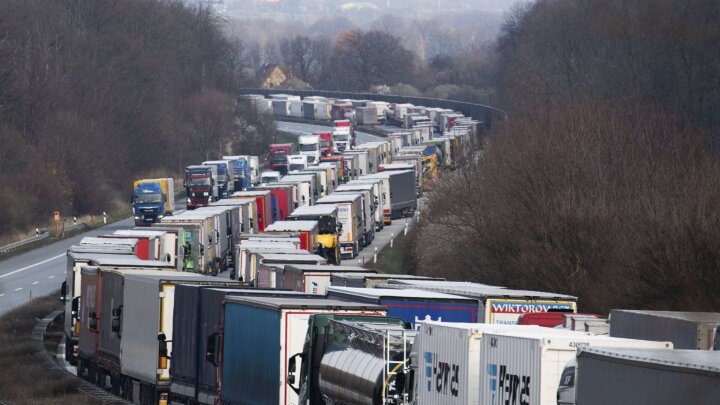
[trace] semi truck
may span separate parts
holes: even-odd
[[[301,352],[293,355],[288,362],[288,374],[286,380],[291,389],[298,394],[298,404],[328,405],[335,404],[408,404],[412,402],[405,389],[408,381],[407,366],[410,356],[410,351],[416,332],[409,330],[402,319],[384,316],[367,316],[356,314],[325,313],[311,315],[308,321],[307,332]]]
[[[133,196],[132,201],[135,224],[137,226],[147,226],[157,222],[165,216],[172,215],[175,209],[175,204],[174,181],[172,178],[159,178],[155,179],[144,179],[135,181],[133,187]]]
[[[187,200],[186,198],[187,209],[190,210],[203,206],[207,206],[210,202],[218,200],[217,173],[217,168],[214,166],[196,165],[186,166],[184,185],[186,189]]]
[[[215,247],[218,242],[215,215],[209,212],[202,212],[188,211],[181,214],[170,217],[163,218],[161,222],[163,227],[175,227],[183,229],[182,244],[183,242],[183,271],[204,274],[218,274],[221,269],[222,256],[218,256],[218,249]],[[220,254],[226,254],[225,251]]]
[[[356,190],[343,189],[344,185],[337,189],[334,195],[350,195],[359,194],[361,197],[361,202],[362,210],[361,219],[363,222],[363,240],[364,246],[368,246],[374,239],[376,229],[375,212],[375,199],[373,195],[372,188],[369,184],[366,189],[354,189]]]
[[[417,207],[417,192],[415,174],[414,170],[402,170],[396,171],[392,170],[363,176],[363,178],[368,179],[383,178],[388,179],[389,190],[386,194],[390,203],[390,215],[392,219],[398,219],[405,217],[412,216]]]
[[[347,149],[351,149],[351,148],[354,143],[354,138],[352,126],[350,121],[345,119],[341,120],[335,120],[332,130],[333,143],[335,148],[338,152],[342,152]]]
[[[273,211],[272,198],[272,193],[268,190],[256,190],[252,191],[236,192],[232,194],[232,198],[238,198],[242,199],[247,198],[256,198],[257,218],[257,222],[256,227],[258,232],[263,232],[267,226],[269,226],[273,221],[272,215]]]
[[[320,138],[318,135],[302,135],[298,137],[298,148],[299,154],[307,156],[308,164],[318,163],[320,159],[321,155],[321,151]]]
[[[362,218],[362,213],[361,196],[357,194],[352,195],[332,194],[315,201],[317,205],[331,204],[337,206],[338,210],[338,221],[342,228],[339,239],[340,245],[340,253],[342,259],[351,259],[357,256],[359,252],[364,245],[360,243],[360,238],[364,236],[364,224]]]
[[[288,173],[292,171],[300,171],[305,169],[308,165],[309,159],[307,155],[301,154],[296,155],[288,155]]]
[[[202,165],[216,167],[217,172],[218,199],[228,198],[234,188],[234,179],[231,166],[229,162],[224,160],[214,160],[212,161],[208,161],[202,162]]]
[[[341,232],[341,227],[338,221],[338,209],[337,205],[331,204],[322,204],[320,205],[299,207],[293,211],[287,219],[289,221],[316,221],[318,225],[318,229],[317,242],[318,246],[315,253],[326,258],[330,264],[339,265],[341,262],[339,240],[338,234]]]
[[[292,144],[273,144],[269,147],[270,149],[268,159],[268,165],[270,170],[279,172],[282,174],[286,174],[288,170],[288,156],[293,154],[292,148],[293,148]]]
[[[122,269],[105,270],[99,267],[83,267],[83,302],[81,306],[80,358],[78,364],[78,375],[102,387],[108,387],[111,392],[134,403],[157,404],[168,400],[170,376],[169,369],[172,357],[173,327],[173,317],[176,285],[184,283],[224,286],[238,284],[231,281],[187,273],[152,270]]]
[[[229,162],[231,170],[230,171],[234,186],[231,191],[241,191],[246,189],[252,185],[252,178],[248,160],[243,156],[223,156],[222,159]]]
[[[223,329],[219,333],[208,338],[208,360],[221,370],[219,382],[220,399],[221,403],[246,403],[290,405],[299,404],[298,393],[288,385],[289,358],[302,350],[308,328],[309,317],[314,314],[325,313],[368,315],[385,315],[384,307],[327,299],[320,296],[316,298],[264,297],[242,297],[230,296],[225,299]],[[294,366],[302,366],[296,359]],[[248,355],[250,347],[253,355]]]
[[[364,268],[355,266],[333,266],[310,264],[295,264],[285,264],[281,270],[276,272],[277,275],[275,283],[275,288],[288,289],[309,294],[325,295],[330,284],[331,274],[342,273],[351,273],[366,272],[369,270]],[[359,302],[362,300],[356,300],[350,299],[350,301],[355,301]]]
[[[322,156],[330,156],[334,153],[333,136],[332,131],[318,131],[312,133],[320,138],[320,150]]]

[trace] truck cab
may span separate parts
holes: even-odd
[[[354,143],[354,139],[353,134],[351,123],[349,120],[334,120],[334,126],[332,130],[333,142],[337,151],[343,152],[346,149],[350,149]]]
[[[232,169],[229,162],[224,160],[217,160],[213,161],[208,161],[202,162],[202,165],[213,166],[217,168],[218,199],[227,198],[234,188],[234,179],[232,175]]]
[[[172,178],[153,179],[139,180],[134,182],[133,205],[133,211],[136,226],[148,226],[161,220],[164,216],[173,214],[174,208],[174,182]]]
[[[273,171],[277,171],[282,174],[286,174],[288,170],[288,156],[292,154],[292,144],[270,144],[270,150],[268,160],[269,169]]]
[[[321,156],[330,156],[334,153],[333,140],[333,133],[330,131],[320,131],[312,133],[320,138],[320,148]]]
[[[288,172],[293,171],[300,171],[305,169],[308,165],[308,155],[290,155],[287,157],[288,161],[287,170]]]
[[[320,137],[316,135],[303,135],[298,138],[298,144],[299,154],[307,156],[308,164],[318,163],[320,159],[321,155],[320,148]]]
[[[217,191],[215,166],[193,165],[185,168],[185,179],[184,184],[186,189],[187,199],[187,209],[191,210],[199,207],[206,206],[211,202],[217,199],[218,191]]]
[[[222,160],[228,161],[231,169],[230,176],[233,180],[234,186],[229,192],[234,191],[242,191],[251,186],[251,170],[249,164],[249,160],[243,156],[223,156]]]
[[[279,182],[279,181],[281,177],[282,176],[280,172],[276,171],[265,171],[267,172],[262,172],[261,177],[260,183],[263,184],[270,184]]]

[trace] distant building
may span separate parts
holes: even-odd
[[[267,65],[260,71],[259,78],[259,84],[260,88],[273,88],[279,86],[285,82],[288,78],[288,76],[279,65]]]

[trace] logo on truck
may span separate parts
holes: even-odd
[[[514,405],[530,405],[530,386],[531,376],[507,373],[507,365],[487,364],[487,372],[489,376],[489,389],[491,393],[491,404]]]
[[[488,299],[486,303],[486,320],[488,323],[503,324],[517,324],[520,315],[530,313],[546,313],[553,310],[575,311],[576,306],[575,302],[569,301],[534,301],[530,302],[525,300]]]
[[[445,395],[449,394],[454,397],[458,397],[459,387],[460,365],[438,361],[437,354],[430,352],[424,352],[425,370],[426,385],[429,392],[435,392],[439,394]]]

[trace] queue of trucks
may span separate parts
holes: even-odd
[[[429,135],[438,142],[425,144],[412,133],[394,132],[386,140],[339,148],[332,138],[313,135],[301,167],[288,167],[294,145],[274,145],[265,173],[247,156],[230,156],[186,168],[185,183],[189,210],[136,225],[151,225],[83,239],[67,251],[67,274],[64,286],[66,360],[76,365],[79,376],[134,404],[279,404],[283,405],[440,404],[603,404],[716,403],[720,378],[720,320],[720,314],[617,310],[606,317],[578,312],[578,298],[566,294],[527,290],[412,275],[388,274],[344,263],[369,244],[393,220],[413,215],[423,190],[426,160],[430,156],[438,170],[451,169],[461,157],[462,142],[473,134],[458,116],[437,112],[428,120],[448,125],[457,132],[451,137]],[[372,106],[399,114],[420,114],[412,105],[364,104],[363,121],[372,121]],[[297,112],[297,103],[323,113],[321,97],[308,100],[286,99],[277,111]],[[354,103],[346,101],[337,109],[327,108],[328,118],[348,119]],[[421,125],[424,119],[415,118],[412,125]],[[147,189],[135,183],[135,191]]]

